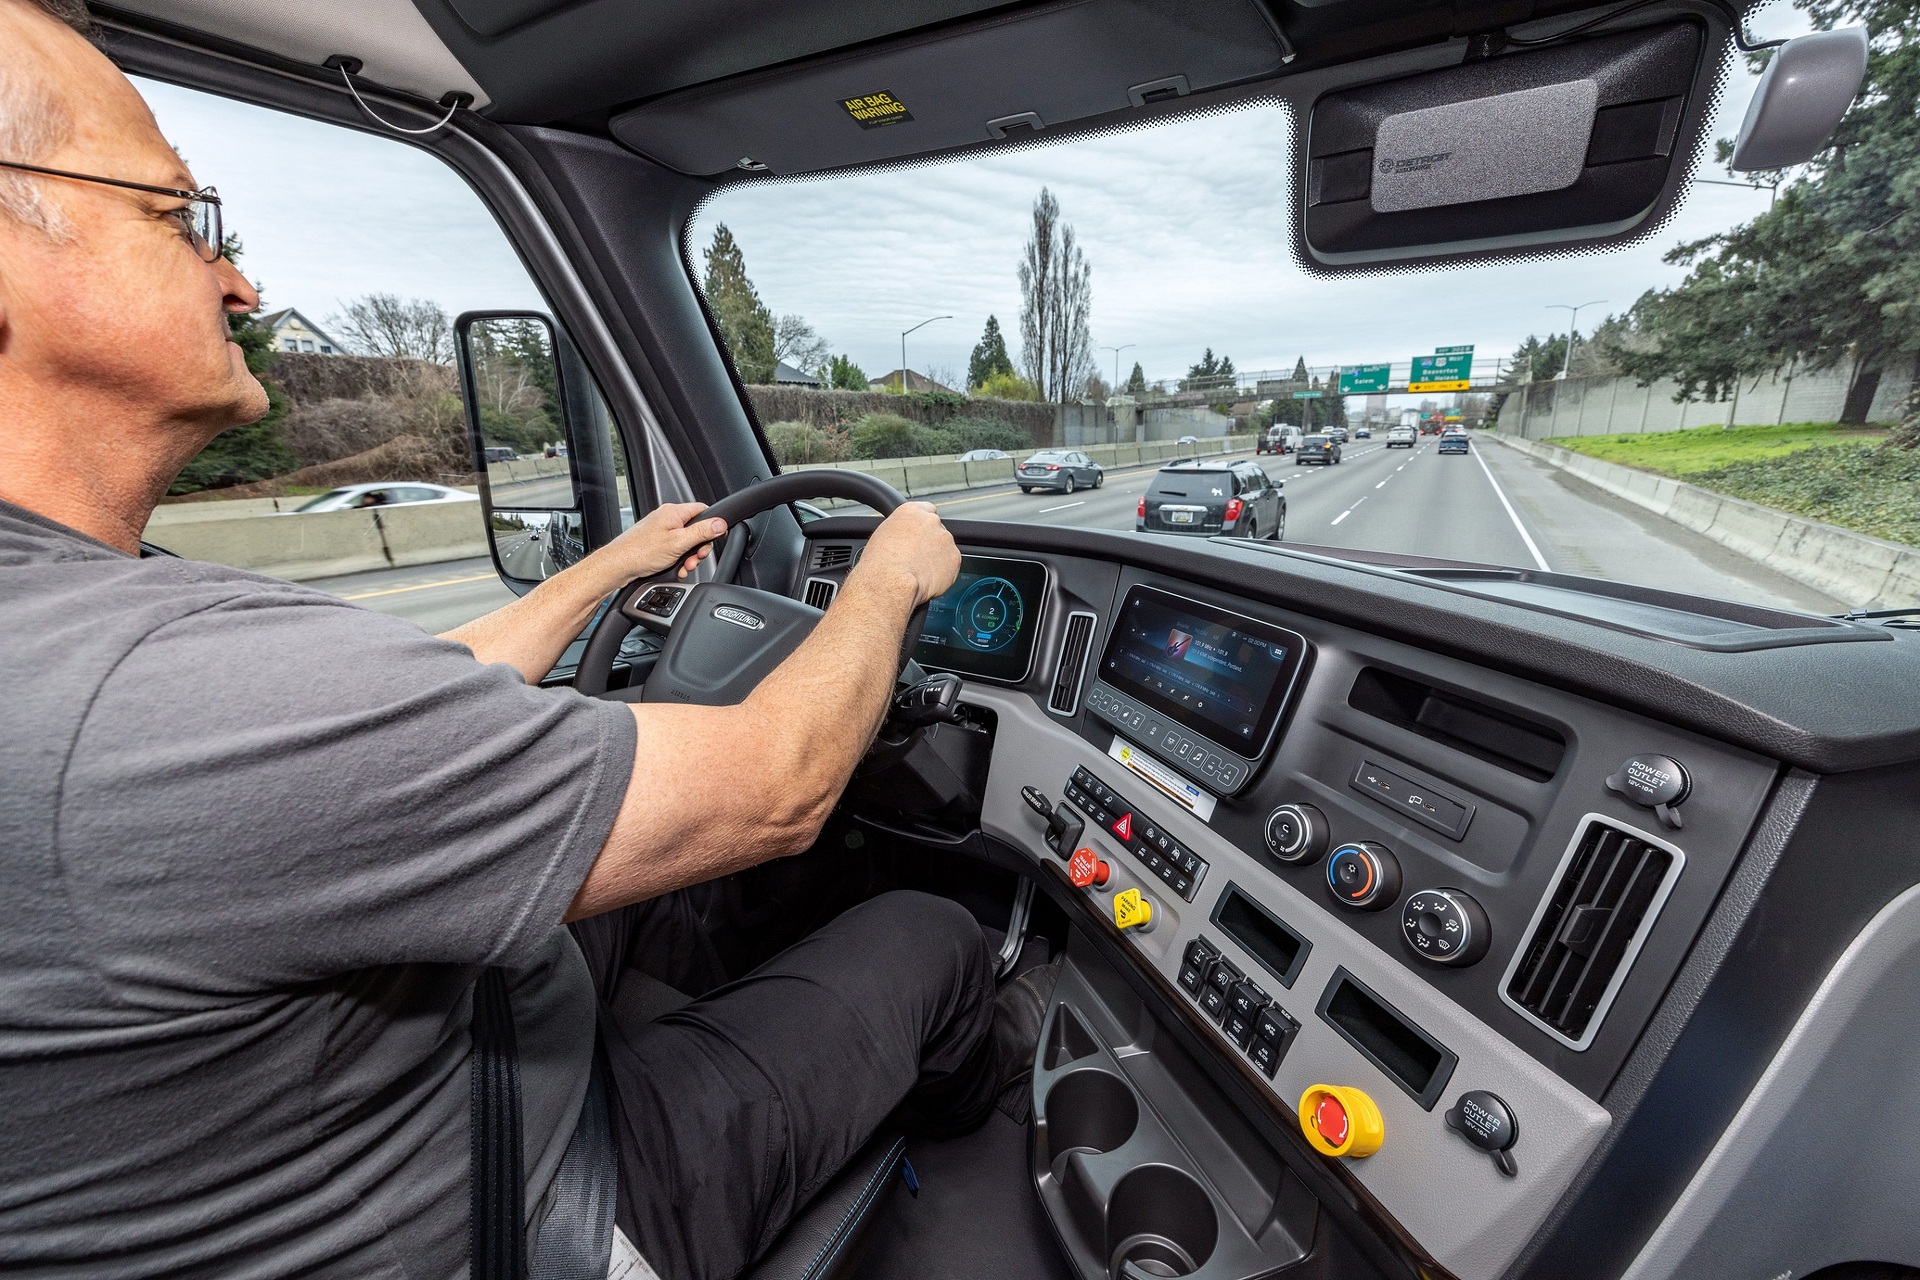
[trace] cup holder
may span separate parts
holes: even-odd
[[[1218,1240],[1218,1219],[1208,1194],[1190,1175],[1167,1165],[1145,1165],[1128,1172],[1115,1187],[1107,1208],[1108,1266],[1113,1280],[1143,1280],[1147,1277],[1177,1277],[1190,1275],[1206,1264]]]
[[[1130,1086],[1116,1075],[1100,1069],[1081,1069],[1067,1074],[1054,1083],[1046,1096],[1045,1111],[1049,1163],[1057,1178],[1068,1154],[1076,1150],[1099,1154],[1116,1149],[1131,1137],[1139,1121],[1139,1105]]]

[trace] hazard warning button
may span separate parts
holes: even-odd
[[[1125,812],[1111,824],[1111,830],[1113,834],[1123,841],[1131,841],[1133,837],[1132,832],[1132,824],[1133,816],[1132,812]]]

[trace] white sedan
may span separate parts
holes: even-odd
[[[375,482],[341,487],[313,498],[292,511],[278,514],[297,514],[455,502],[478,502],[477,495],[443,485],[424,482]]]

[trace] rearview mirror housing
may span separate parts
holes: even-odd
[[[576,348],[548,317],[538,312],[478,311],[463,313],[455,322],[456,351],[470,446],[497,570],[512,588],[523,591],[617,537],[622,528],[622,489],[605,404]]]
[[[1790,40],[1775,53],[1761,76],[1735,144],[1730,167],[1737,171],[1759,171],[1784,168],[1807,162],[1825,146],[1858,93],[1866,71],[1869,46],[1868,34],[1864,26],[1812,33]]]
[[[1690,18],[1472,59],[1445,69],[1325,93],[1313,103],[1297,160],[1300,250],[1307,264],[1325,269],[1527,251],[1624,237],[1644,225],[1676,197],[1698,137],[1714,50],[1726,33]]]

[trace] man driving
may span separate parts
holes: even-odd
[[[653,1270],[669,1280],[738,1275],[889,1116],[934,1133],[976,1126],[1030,1060],[1042,990],[1032,981],[997,995],[982,932],[967,911],[940,897],[896,892],[864,903],[748,975],[654,1022],[613,1014],[614,997],[674,892],[810,846],[883,718],[909,614],[953,583],[960,555],[931,506],[909,503],[883,521],[812,636],[739,706],[631,705],[536,687],[607,595],[632,579],[693,569],[725,528],[694,505],[668,505],[521,599],[442,638],[311,589],[227,568],[141,553],[140,533],[171,480],[215,435],[268,409],[226,321],[258,306],[255,290],[223,256],[211,204],[126,78],[88,41],[79,0],[0,0],[0,696],[9,728],[0,738],[0,1151],[0,1266],[11,1274],[456,1276],[469,1266],[472,991],[483,969],[503,971],[518,1062],[525,1226],[533,1250],[586,1101],[598,1043],[617,1164],[617,1226]]]

